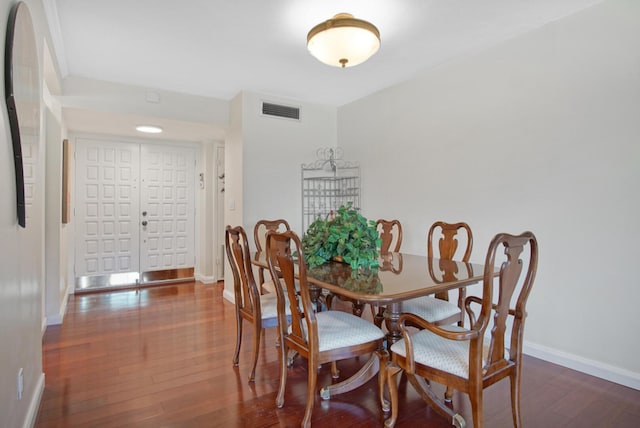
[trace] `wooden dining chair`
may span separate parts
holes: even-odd
[[[391,253],[398,253],[400,250],[402,242],[402,227],[400,221],[396,219],[391,220],[379,219],[376,222],[376,226],[381,240],[380,253],[382,261],[381,270],[391,270],[399,268],[390,263],[385,266],[385,261],[390,260],[389,258],[393,257]],[[384,316],[385,306],[379,306],[377,309],[372,306],[372,313],[375,324],[380,327],[384,320]],[[396,259],[402,260],[399,254]],[[401,264],[399,266],[401,270]]]
[[[473,237],[470,227],[465,222],[453,223],[447,223],[440,221],[433,223],[428,232],[427,245],[427,255],[430,260],[436,257],[442,260],[458,260],[464,262],[469,262],[473,244]],[[430,322],[442,325],[457,323],[460,327],[464,325],[464,311],[463,306],[467,288],[463,287],[458,290],[458,300],[457,304],[449,302],[449,293],[446,291],[430,296],[415,298],[403,302],[403,311],[414,314]],[[459,245],[460,233],[465,244],[463,251]],[[437,238],[437,252],[434,250]],[[435,282],[439,280],[434,277]]]
[[[385,360],[380,373],[380,398],[383,409],[388,410],[390,404],[391,416],[385,423],[385,427],[394,427],[398,414],[397,376],[403,371],[424,400],[437,412],[447,418],[453,426],[461,427],[465,425],[464,418],[453,409],[453,405],[440,400],[425,380],[439,383],[468,394],[470,401],[474,428],[483,428],[483,389],[506,377],[510,378],[512,415],[515,428],[521,426],[520,404],[520,384],[524,327],[526,315],[526,303],[532,288],[537,268],[538,246],[535,236],[529,231],[517,236],[503,233],[496,235],[490,243],[486,257],[481,298],[470,296],[465,299],[465,307],[470,319],[470,329],[457,326],[439,326],[411,314],[401,314],[398,321],[403,339],[390,346],[391,361]],[[385,384],[389,388],[390,403],[386,401],[383,394]],[[407,328],[408,323],[419,325],[422,329],[417,332]],[[495,269],[496,263],[500,264],[499,274],[496,280]],[[475,312],[478,304],[480,311],[476,319]],[[510,306],[515,295],[515,307]],[[504,254],[498,254],[502,248]]]
[[[391,252],[399,252],[402,242],[402,227],[400,221],[396,219],[391,220],[379,219],[376,222],[376,226],[381,240],[380,253],[385,254]]]
[[[379,358],[382,350],[384,333],[372,323],[346,312],[329,310],[316,313],[313,307],[307,279],[307,271],[304,255],[299,237],[292,230],[281,233],[268,232],[266,243],[267,260],[271,276],[276,286],[280,342],[280,384],[276,400],[277,408],[283,407],[290,350],[307,359],[308,365],[308,377],[306,407],[301,427],[309,427],[316,397],[317,373],[318,367],[322,364],[377,352]],[[322,388],[321,395],[325,398],[330,398],[329,388]],[[287,322],[285,308],[286,304],[290,307],[291,321]],[[295,291],[295,275],[297,271],[299,278],[299,292]],[[297,260],[292,257],[295,252]],[[299,305],[294,304],[299,300]]]
[[[227,226],[225,232],[225,248],[233,276],[234,286],[235,313],[236,317],[237,331],[236,345],[233,360],[234,367],[239,365],[239,357],[242,340],[243,324],[245,320],[253,326],[253,350],[252,367],[249,377],[249,381],[254,381],[256,367],[260,345],[262,328],[276,327],[278,322],[277,313],[277,295],[272,293],[261,294],[254,278],[250,257],[249,247],[245,231],[241,226],[235,227]]]
[[[254,241],[256,249],[259,252],[263,251],[266,247],[266,234],[270,231],[286,231],[291,230],[288,222],[284,219],[280,219],[270,220],[264,219],[257,222],[254,227]],[[268,278],[265,279],[264,268],[258,268],[258,281],[260,286],[269,291],[271,285]]]

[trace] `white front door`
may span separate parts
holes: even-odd
[[[141,149],[141,268],[143,272],[193,267],[195,263],[194,248],[195,222],[194,184],[195,162],[195,151],[190,148],[150,144],[142,144]]]
[[[195,264],[195,150],[191,147],[172,145],[128,143],[86,139],[77,139],[76,148],[76,183],[75,214],[76,224],[75,245],[76,249],[75,268],[77,278],[98,277],[108,277],[117,274],[133,273],[137,274],[152,271],[193,268]],[[110,285],[109,280],[96,282],[97,286]]]
[[[75,235],[76,261],[76,276],[94,276],[139,271],[139,182],[139,144],[99,141],[79,139],[76,145],[76,231]]]

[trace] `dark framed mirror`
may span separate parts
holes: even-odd
[[[40,102],[38,56],[32,19],[27,4],[21,1],[15,4],[11,9],[8,20],[5,49],[5,93],[14,155],[16,190],[17,214],[18,224],[26,228],[27,204],[25,200],[25,179],[23,159],[25,139],[29,142],[29,147],[37,146],[39,135],[39,100]]]

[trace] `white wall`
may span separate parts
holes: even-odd
[[[637,243],[640,238],[640,202],[638,195],[640,176],[640,1],[612,0],[556,22],[469,59],[453,63],[339,109],[339,143],[347,152],[358,153],[362,166],[364,215],[400,219],[405,229],[403,250],[424,255],[426,229],[436,220],[468,222],[475,233],[473,259],[482,263],[490,238],[498,232],[534,231],[540,242],[540,259],[537,279],[528,306],[529,315],[525,336],[528,352],[598,374],[601,370],[609,377],[640,389],[640,353],[638,303],[640,296]]]
[[[41,391],[44,387],[44,376],[42,372],[42,353],[41,342],[43,311],[42,291],[44,279],[44,187],[42,183],[44,172],[44,156],[40,156],[33,164],[33,175],[35,179],[33,191],[33,205],[28,208],[27,229],[18,227],[16,215],[16,198],[13,154],[6,105],[3,100],[0,110],[0,195],[0,254],[0,427],[18,427],[29,424],[35,415]],[[36,42],[40,53],[42,49],[42,33],[40,29],[42,10],[39,1],[27,1],[36,29]],[[0,0],[0,34],[5,35],[7,19],[12,1]],[[20,368],[24,369],[24,392],[21,400],[17,400],[17,376]],[[35,144],[38,154],[43,154],[43,137],[41,132]]]
[[[243,220],[245,227],[250,227],[252,235],[254,224],[261,219],[285,218],[293,230],[300,234],[302,218],[301,205],[301,164],[313,162],[316,158],[315,152],[318,148],[335,146],[337,139],[337,109],[332,107],[294,102],[257,94],[246,94],[244,101],[243,140],[244,186],[244,209]],[[300,107],[301,114],[299,121],[272,117],[261,114],[262,101]]]
[[[46,191],[45,198],[46,209],[45,228],[45,309],[44,314],[47,325],[62,323],[69,293],[73,287],[73,282],[69,280],[69,273],[67,268],[69,255],[66,250],[67,236],[66,225],[62,226],[62,186],[63,142],[60,113],[49,95],[45,95],[45,119],[44,124],[45,140],[46,176],[52,178],[44,182]]]
[[[337,108],[303,103],[254,93],[244,92],[234,98],[231,104],[230,126],[225,143],[225,225],[243,225],[252,242],[254,224],[261,219],[286,218],[293,230],[301,235],[301,164],[314,161],[316,149],[323,147],[335,147],[337,138]],[[261,110],[263,101],[301,108],[300,121],[263,116]],[[225,274],[225,298],[233,299],[232,277],[227,263]]]

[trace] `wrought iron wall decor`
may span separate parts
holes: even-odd
[[[360,168],[357,162],[346,161],[342,159],[343,153],[342,148],[321,148],[316,151],[316,161],[301,166],[302,180],[302,223],[303,231],[306,231],[309,225],[318,218],[325,218],[336,211],[340,206],[351,202],[353,207],[360,210]]]

